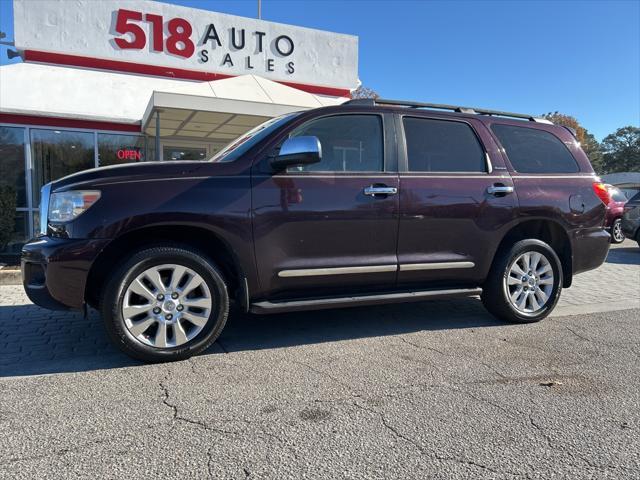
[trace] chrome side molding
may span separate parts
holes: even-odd
[[[324,268],[302,269],[283,270],[278,273],[278,277],[283,278],[316,276],[337,275],[392,272],[398,271],[398,265],[375,265],[372,266],[334,267]],[[456,261],[454,262],[436,262],[426,263],[404,264],[399,264],[399,271],[405,271],[435,270],[448,269],[459,269],[474,268],[476,263],[468,261]]]
[[[429,270],[452,269],[460,269],[475,268],[475,262],[465,261],[457,261],[455,262],[447,262],[427,263],[405,264],[400,264],[400,271],[414,271]]]
[[[370,273],[393,272],[397,271],[397,265],[375,265],[373,266],[363,266],[345,267],[323,268],[303,269],[287,270],[283,270],[278,273],[278,276],[282,278],[293,277],[323,276],[326,275],[340,275],[351,274]]]

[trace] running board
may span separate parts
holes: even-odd
[[[434,299],[473,296],[481,294],[482,288],[473,288],[469,289],[455,289],[415,291],[355,296],[312,299],[278,302],[263,301],[252,303],[250,309],[252,313],[264,314],[288,312],[362,306],[369,306],[382,304],[412,302]]]

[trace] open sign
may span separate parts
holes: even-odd
[[[131,149],[119,149],[116,154],[118,159],[123,160],[133,160],[138,161],[142,160],[142,152],[137,150]]]

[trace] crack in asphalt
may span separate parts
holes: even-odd
[[[213,469],[213,456],[212,447],[211,447],[207,449],[207,459],[208,457],[207,464],[207,469],[209,476],[209,477],[214,478]]]
[[[361,409],[377,414],[386,428],[393,432],[396,436],[412,444],[424,454],[425,452],[423,447],[412,439],[401,433],[388,422],[382,413],[376,411],[363,406],[354,401],[352,404]],[[515,409],[516,415],[502,406],[485,398],[484,398],[454,387],[455,391],[468,396],[480,402],[485,403],[503,412],[510,418],[520,420],[525,413]],[[467,463],[485,469],[494,473],[506,473],[515,476],[523,476],[523,474],[512,472],[500,472],[489,467],[475,462],[462,460],[455,457],[445,457],[439,458],[435,451],[432,455],[439,460],[448,460]],[[452,357],[454,356],[432,347],[416,344],[408,340],[402,336],[397,336],[401,341],[418,349],[428,350],[433,351],[443,356]],[[528,416],[530,425],[543,437],[550,448],[554,448],[550,436],[535,422],[531,413]],[[503,379],[509,379],[511,378],[498,371],[489,364],[480,361],[480,364],[491,370]],[[462,354],[466,358],[473,358],[465,354]],[[438,370],[437,365],[432,365]],[[527,478],[530,476],[525,474]]]
[[[472,360],[477,361],[478,358],[468,354],[461,352],[456,352],[455,355],[450,353],[444,352],[440,350],[430,346],[417,344],[408,340],[403,336],[397,336],[403,342],[418,349],[427,350],[433,351],[443,356],[451,358],[456,358],[459,356]],[[490,370],[500,377],[504,379],[508,379],[509,377],[505,375],[490,364],[480,361],[478,363],[486,368]]]
[[[292,360],[292,362],[298,365],[302,366],[315,373],[321,376],[328,378],[334,382],[340,385],[350,391],[352,391],[351,386],[343,382],[327,372],[316,368],[306,363],[296,360]]]
[[[577,337],[589,343],[596,345],[600,345],[604,347],[611,347],[626,351],[632,354],[637,357],[640,357],[640,354],[634,349],[635,343],[629,344],[623,342],[619,343],[603,342],[594,338],[588,337],[579,333],[575,330],[565,323],[561,325],[567,330]]]
[[[62,448],[54,451],[43,454],[20,457],[14,457],[0,463],[0,465],[7,465],[23,461],[27,461],[40,460],[53,457],[60,457],[72,453],[79,453],[89,447],[108,443],[112,438],[108,439],[104,438],[99,439],[75,446]],[[129,437],[126,434],[123,438]]]
[[[524,416],[528,417],[528,424],[533,427],[536,432],[542,437],[550,448],[554,448],[551,438],[540,425],[536,423],[531,412],[526,413],[515,408],[511,405],[512,411],[511,411],[496,403],[486,398],[478,396],[460,389],[454,388],[454,390],[464,395],[466,395],[480,402],[490,405],[506,414],[510,418],[521,421]]]
[[[565,324],[564,323],[563,328],[564,328],[573,334],[574,336],[590,343],[594,343],[591,338],[589,338],[579,333],[569,326]]]
[[[204,421],[191,419],[180,414],[179,409],[177,405],[169,401],[170,397],[169,387],[165,384],[168,380],[168,374],[159,383],[162,393],[162,400],[163,404],[171,409],[172,413],[172,427],[177,422],[181,422],[201,428],[205,430],[225,435],[239,436],[243,434],[243,431],[222,429],[211,425]],[[256,436],[265,436],[274,439],[287,448],[293,456],[295,460],[299,460],[299,456],[292,446],[287,443],[279,436],[271,432],[261,429],[252,434]],[[213,478],[213,446],[207,449],[207,470],[211,478]],[[230,422],[234,421],[238,422],[242,422],[248,425],[258,424],[260,423],[244,419],[224,420]],[[248,470],[244,468],[247,479],[251,472],[247,474]]]
[[[517,472],[505,471],[501,471],[489,466],[479,463],[475,461],[457,457],[439,455],[436,451],[428,451],[419,443],[412,438],[401,432],[395,427],[389,423],[383,413],[355,402],[351,404],[357,408],[375,415],[380,418],[382,425],[397,438],[412,445],[418,450],[420,454],[430,456],[439,461],[447,461],[469,466],[473,466],[495,474],[507,474],[516,477],[523,477],[530,478],[529,474],[522,474]]]
[[[433,347],[424,345],[420,345],[410,341],[403,336],[397,336],[398,339],[407,344],[414,347],[414,348],[433,351],[439,354],[444,356],[448,356],[446,353]]]
[[[550,436],[547,434],[541,426],[537,424],[533,417],[534,416],[530,413],[528,414],[530,425],[532,426],[536,429],[545,440],[549,448],[553,449],[554,445],[552,441]]]
[[[226,430],[214,427],[201,420],[194,420],[180,415],[177,405],[169,402],[170,395],[168,387],[164,384],[168,379],[165,376],[165,380],[159,382],[159,384],[163,394],[163,399],[162,397],[163,404],[172,409],[172,424],[176,422],[182,422],[201,427],[201,428],[223,434],[239,434],[239,432],[231,430]]]
[[[197,366],[196,362],[195,361],[195,357],[191,357],[187,359],[187,363],[189,364],[191,368],[191,372],[195,375],[198,375]]]

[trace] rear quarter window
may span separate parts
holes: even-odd
[[[516,172],[524,173],[575,173],[581,171],[578,164],[571,153],[561,140],[550,132],[532,128],[498,124],[492,124],[491,129],[498,138],[505,150],[509,160]]]
[[[614,188],[610,190],[610,191],[613,201],[620,202],[627,202],[627,197],[621,190]]]

